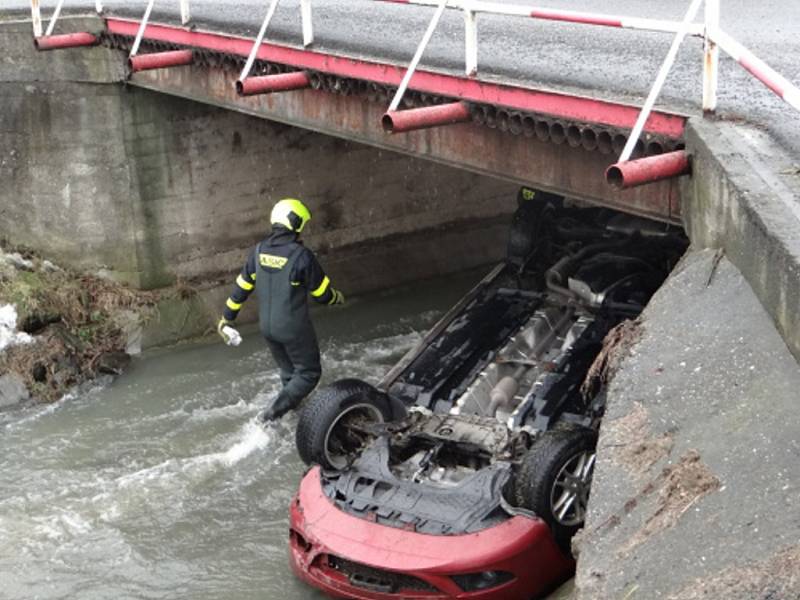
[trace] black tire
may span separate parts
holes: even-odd
[[[318,464],[327,469],[340,469],[345,467],[354,453],[358,451],[367,441],[362,433],[349,429],[348,425],[357,422],[385,422],[390,420],[392,413],[388,397],[369,384],[357,379],[343,379],[321,389],[308,401],[300,414],[296,434],[296,447],[301,458],[307,465]]]
[[[536,439],[524,457],[516,479],[516,498],[520,506],[532,511],[548,523],[556,540],[563,550],[569,554],[571,538],[583,526],[594,465],[594,456],[597,436],[594,431],[585,428],[548,430]],[[583,475],[575,479],[579,469]]]

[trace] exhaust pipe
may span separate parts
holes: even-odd
[[[131,72],[136,72],[177,66],[190,65],[193,61],[193,50],[175,50],[134,56],[129,59],[128,65]]]
[[[681,150],[655,156],[613,164],[606,170],[606,179],[609,184],[620,189],[625,189],[684,175],[691,173],[691,161],[689,156],[685,151]]]
[[[236,91],[239,96],[247,96],[303,89],[311,87],[311,80],[307,72],[303,71],[285,73],[253,77],[249,77],[243,80],[236,80]]]
[[[398,133],[469,121],[471,117],[468,104],[464,102],[455,102],[446,104],[399,111],[389,111],[382,116],[382,128],[388,133]]]
[[[92,46],[99,43],[99,38],[93,34],[85,32],[77,33],[54,35],[39,37],[34,39],[34,44],[37,50],[43,51],[50,50],[79,47]]]

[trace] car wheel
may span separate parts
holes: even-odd
[[[516,493],[518,502],[526,508],[533,511],[550,525],[556,540],[565,552],[569,553],[571,538],[584,524],[586,511],[595,462],[596,433],[585,427],[568,430],[553,430],[544,433],[537,438],[525,455],[517,477]]]
[[[300,415],[296,433],[296,443],[299,455],[306,464],[318,464],[327,469],[343,469],[349,464],[355,453],[369,441],[370,434],[362,429],[364,425],[388,421],[391,417],[391,408],[387,396],[365,382],[355,379],[342,379],[318,391],[305,406]]]

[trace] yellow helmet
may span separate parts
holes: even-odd
[[[299,200],[290,198],[285,198],[276,203],[271,212],[270,219],[271,224],[275,225],[277,224],[282,225],[294,232],[300,233],[306,224],[311,218],[311,213],[307,207]]]

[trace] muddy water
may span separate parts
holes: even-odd
[[[256,331],[246,328],[243,346],[229,349],[213,340],[155,353],[135,361],[131,369],[110,385],[98,386],[52,405],[0,412],[0,599],[245,599],[254,598],[290,600],[323,597],[294,579],[289,570],[286,557],[287,506],[304,469],[294,450],[294,414],[267,428],[257,425],[254,418],[278,387],[277,373]],[[356,300],[347,306],[314,314],[324,354],[324,382],[349,375],[376,382],[484,272],[475,272],[446,280]]]
[[[304,470],[293,448],[294,415],[265,430],[253,419],[279,384],[273,364],[255,330],[245,330],[245,342],[236,349],[211,341],[152,354],[134,362],[130,370],[111,385],[97,387],[47,407],[33,407],[0,413],[0,598],[115,598],[292,599],[321,597],[293,578],[286,561],[287,505]],[[483,275],[482,271],[397,292],[360,299],[346,307],[322,311],[315,315],[324,355],[325,381],[351,375],[375,382],[461,294]]]

